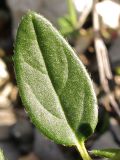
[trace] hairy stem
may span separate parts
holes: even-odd
[[[76,145],[78,150],[80,154],[83,159],[84,160],[92,160],[87,151],[85,147],[84,141],[79,142],[77,145]]]

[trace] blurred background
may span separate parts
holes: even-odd
[[[93,81],[94,88],[98,99],[99,111],[99,120],[94,135],[91,136],[86,143],[88,150],[95,148],[120,148],[120,1],[118,0],[83,0],[17,0],[0,0],[0,146],[4,151],[5,156],[10,160],[80,160],[80,156],[75,148],[70,148],[55,144],[40,134],[30,121],[26,113],[23,105],[20,99],[16,82],[12,57],[14,53],[14,44],[17,28],[21,18],[28,10],[33,10],[41,14],[42,14],[52,22],[75,50],[77,55],[85,65]],[[93,158],[97,160],[101,158],[97,157]]]

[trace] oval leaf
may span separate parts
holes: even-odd
[[[120,149],[102,149],[100,150],[92,150],[91,153],[97,156],[102,157],[109,158],[113,160],[120,160]]]
[[[21,97],[24,104],[28,113],[36,127],[39,128],[42,133],[58,143],[66,145],[76,145],[81,139],[85,139],[93,133],[96,126],[98,113],[97,106],[96,98],[93,89],[91,81],[83,65],[77,57],[72,49],[68,44],[51,24],[50,22],[43,17],[33,12],[28,12],[23,18],[19,26],[15,46],[15,54],[14,59],[17,81]]]

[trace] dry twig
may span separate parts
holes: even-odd
[[[113,80],[113,77],[111,69],[109,60],[108,53],[107,49],[101,37],[100,32],[100,25],[99,16],[96,10],[96,3],[98,3],[98,0],[94,0],[93,9],[93,22],[94,34],[95,38],[94,36],[94,42],[95,46],[96,54],[98,65],[100,80],[101,84],[103,88],[103,89],[107,95],[108,95],[110,104],[112,105],[115,111],[120,118],[120,110],[118,105],[113,94],[111,92],[109,85],[108,80]]]

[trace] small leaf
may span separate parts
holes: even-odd
[[[69,17],[67,16],[59,18],[58,23],[60,27],[60,32],[65,36],[69,35],[70,34],[75,30],[73,26],[70,21]]]
[[[0,160],[5,160],[4,157],[3,152],[0,148]]]
[[[14,59],[17,82],[22,100],[27,110],[30,117],[37,128],[39,128],[42,133],[58,143],[71,146],[72,144],[77,146],[89,136],[93,133],[97,123],[98,112],[96,98],[95,94],[93,90],[92,83],[90,79],[88,74],[83,65],[75,54],[73,50],[53,26],[43,17],[33,12],[28,12],[23,18],[20,24],[17,34],[15,46],[15,54]]]
[[[120,160],[120,149],[102,149],[100,150],[92,150],[91,153],[97,156],[102,157],[109,158],[113,160]]]
[[[67,0],[68,9],[69,13],[70,20],[73,26],[76,27],[77,23],[77,13],[74,5],[73,0]]]

